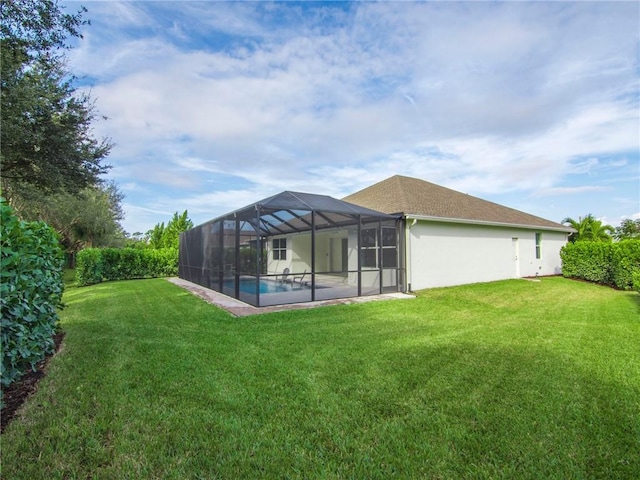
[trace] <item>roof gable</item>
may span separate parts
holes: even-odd
[[[407,216],[418,216],[440,218],[444,220],[462,221],[470,223],[479,223],[521,226],[566,231],[571,231],[570,227],[517,210],[425,181],[419,179],[398,175],[389,178],[348,196],[343,199],[351,203],[387,213],[401,213]]]

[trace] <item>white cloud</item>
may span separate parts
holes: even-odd
[[[75,67],[94,80],[91,90],[100,110],[111,119],[98,125],[99,133],[111,136],[117,144],[112,153],[113,176],[128,183],[177,189],[170,201],[196,209],[199,201],[211,209],[247,196],[247,203],[283,189],[316,191],[341,196],[398,172],[477,194],[535,191],[537,196],[593,192],[594,177],[605,171],[626,168],[636,160],[607,157],[639,150],[637,88],[637,4],[556,3],[357,3],[347,8],[306,4],[200,3],[152,3],[99,4],[102,28],[88,31],[72,58]],[[242,180],[248,189],[217,185],[212,194],[210,180],[221,174]],[[592,175],[589,185],[575,185],[576,179]],[[222,38],[217,45],[204,40],[217,35]],[[141,201],[150,206],[158,199],[151,196]]]
[[[596,186],[584,185],[586,186],[568,187],[555,187],[537,190],[534,194],[534,197],[542,197],[564,195],[569,195],[581,193],[592,192],[598,192],[607,191],[611,189],[606,187],[600,186]]]

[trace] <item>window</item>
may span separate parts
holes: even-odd
[[[397,267],[397,233],[395,227],[383,227],[382,232],[382,258],[383,268],[393,268]]]
[[[361,229],[361,260],[363,268],[377,268],[378,245],[377,232],[376,228]]]
[[[273,239],[272,244],[273,260],[286,260],[286,238],[280,238],[278,239]]]
[[[535,247],[536,259],[541,259],[541,242],[542,234],[540,233],[536,233],[535,236]]]

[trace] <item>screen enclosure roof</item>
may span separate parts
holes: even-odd
[[[246,230],[248,226],[266,236],[281,235],[318,229],[354,225],[359,221],[368,222],[383,220],[389,220],[394,221],[402,217],[398,215],[391,215],[336,199],[331,196],[297,192],[285,191],[249,205],[212,220],[208,223],[219,221],[240,220],[247,223],[240,230]],[[316,214],[314,219],[312,213]]]

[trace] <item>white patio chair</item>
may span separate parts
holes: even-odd
[[[289,276],[290,270],[288,267],[286,268],[284,268],[282,275],[278,276],[276,276],[276,281],[278,281],[281,283],[286,283],[287,281],[287,277]]]
[[[307,273],[306,268],[301,276],[294,276],[292,280],[292,285],[296,283],[297,281],[302,287],[304,279]]]

